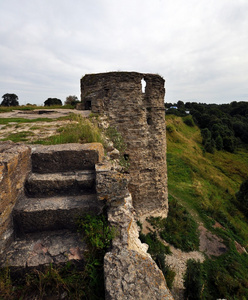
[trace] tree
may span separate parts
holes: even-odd
[[[77,103],[78,103],[80,102],[77,97],[78,96],[73,95],[75,96],[71,96],[71,95],[67,97],[66,98],[65,105],[71,105],[75,107]]]
[[[241,184],[240,189],[236,194],[236,197],[239,202],[240,205],[242,210],[243,210],[244,214],[248,217],[248,178]]]
[[[219,134],[215,140],[216,149],[218,150],[222,150],[223,148],[223,140],[221,136]]]
[[[16,94],[11,94],[7,93],[2,96],[3,100],[1,103],[1,106],[19,106],[18,97]]]
[[[62,101],[60,99],[54,98],[48,98],[44,103],[45,106],[57,105],[61,105],[62,107]]]

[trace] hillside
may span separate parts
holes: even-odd
[[[166,262],[168,266],[174,267],[177,273],[173,283],[173,272],[165,268],[165,273],[168,285],[173,286],[175,299],[182,299],[183,274],[186,270],[186,261],[193,258],[202,262],[190,268],[188,264],[188,274],[191,270],[194,275],[188,283],[188,289],[194,293],[193,299],[215,299],[219,298],[232,299],[248,299],[248,255],[244,252],[248,251],[248,221],[239,209],[235,196],[243,180],[247,177],[248,163],[248,151],[243,145],[236,148],[234,153],[223,151],[216,151],[212,154],[205,151],[201,143],[202,139],[200,129],[191,122],[187,121],[190,117],[180,117],[172,115],[166,115],[167,133],[167,157],[169,201],[169,214],[167,219],[159,224],[160,236],[168,248],[155,247],[143,236],[143,241],[149,244],[151,253],[160,267],[163,268],[159,255],[162,248],[166,256]],[[10,139],[27,143],[42,143],[46,144],[66,142],[81,142],[90,138],[88,133],[96,130],[96,136],[100,133],[91,122],[92,116],[85,122],[78,116],[65,116],[56,120],[47,114],[46,119],[37,119],[27,120],[10,116],[9,119],[1,118],[1,140]],[[175,291],[180,284],[180,292]],[[152,220],[155,227],[157,220]],[[25,132],[25,138],[20,134]],[[50,136],[56,135],[56,139]],[[198,286],[198,292],[194,289]],[[154,239],[153,235],[148,237]]]
[[[216,151],[212,154],[205,152],[201,143],[201,134],[200,129],[196,126],[189,126],[184,123],[185,118],[179,117],[172,115],[166,115],[167,133],[167,148],[168,186],[170,203],[175,200],[187,210],[198,224],[198,228],[202,236],[203,229],[210,231],[221,239],[226,248],[213,256],[205,250],[206,257],[205,261],[201,266],[201,274],[199,278],[202,287],[200,299],[214,299],[218,298],[237,299],[248,299],[248,277],[247,272],[248,262],[248,258],[242,249],[244,246],[248,251],[248,221],[238,208],[238,204],[235,199],[235,194],[239,189],[240,185],[247,175],[248,165],[248,151],[244,147],[240,147],[233,153],[222,151]],[[206,249],[212,244],[206,240]],[[203,247],[200,242],[200,250]]]

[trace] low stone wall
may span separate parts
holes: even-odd
[[[99,200],[105,200],[108,206],[108,221],[116,230],[111,251],[106,254],[104,260],[105,288],[105,300],[135,300],[139,299],[160,300],[164,299],[173,300],[171,293],[167,287],[165,279],[161,271],[151,257],[147,252],[148,246],[139,240],[139,229],[136,223],[134,209],[132,203],[132,197],[128,189],[128,184],[129,178],[124,174],[117,171],[108,163],[96,165],[96,187]]]
[[[23,192],[24,183],[27,176],[30,170],[30,156],[31,150],[29,147],[22,144],[16,144],[12,142],[8,141],[9,142],[0,142],[0,254],[2,253],[11,241],[13,236],[12,211],[16,203],[16,202]]]

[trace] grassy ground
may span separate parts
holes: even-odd
[[[201,268],[201,273],[198,277],[201,288],[201,293],[193,298],[187,299],[215,299],[219,298],[234,299],[248,299],[248,255],[238,253],[235,244],[235,240],[248,250],[248,220],[238,208],[235,197],[235,193],[239,190],[240,185],[247,176],[248,164],[248,151],[246,146],[241,147],[234,153],[220,151],[213,154],[206,153],[201,145],[201,135],[198,126],[189,126],[185,124],[183,118],[172,115],[166,116],[167,128],[167,151],[168,183],[169,197],[175,198],[182,206],[186,208],[197,222],[202,222],[204,226],[217,235],[222,238],[227,247],[228,251],[224,254],[218,257],[207,257]],[[217,222],[221,224],[223,228],[214,228],[213,225]]]
[[[213,154],[205,153],[201,144],[201,137],[199,128],[195,126],[193,127],[188,126],[184,123],[182,118],[171,115],[166,116],[167,124],[167,144],[168,184],[169,194],[177,198],[198,220],[203,221],[208,228],[212,229],[213,220],[217,221],[225,227],[231,229],[229,233],[248,249],[248,223],[244,216],[236,207],[234,198],[235,194],[239,189],[240,185],[247,175],[248,163],[248,151],[244,148],[240,148],[237,152],[233,153],[220,151]]]
[[[11,107],[0,106],[0,113],[9,112],[16,110],[20,110],[25,111],[29,110],[42,109],[42,110],[47,109],[70,109],[74,108],[74,107],[70,105],[58,106],[60,105],[49,106],[45,106],[27,105],[23,105],[19,106],[9,106]]]

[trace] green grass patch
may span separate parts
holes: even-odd
[[[88,120],[87,119],[83,119],[81,116],[77,115],[78,116],[73,116],[73,122],[75,119],[78,123],[72,123],[58,129],[59,134],[50,137],[43,140],[39,140],[32,142],[35,144],[41,144],[50,145],[54,144],[75,143],[87,143],[98,142],[103,143],[103,141],[100,129],[95,125]]]
[[[213,259],[208,258],[201,264],[192,260],[188,261],[184,284],[186,289],[186,295],[187,299],[205,299],[203,300],[228,299],[238,300],[248,299],[248,275],[247,271],[248,259],[248,255],[244,254],[240,255],[236,250],[233,242],[229,241],[229,250],[224,254]]]
[[[126,147],[127,147],[125,142],[122,136],[117,130],[116,128],[112,127],[108,127],[105,132],[106,136],[110,138],[110,139],[113,143],[114,147],[120,152],[120,157],[119,162],[122,167],[127,171],[130,165],[128,155],[125,154]]]
[[[54,121],[53,119],[45,118],[28,119],[22,118],[0,118],[0,124],[2,125],[12,123],[28,123],[45,122],[50,122]]]
[[[27,141],[29,137],[34,135],[33,132],[29,131],[21,131],[23,132],[14,133],[10,134],[5,138],[1,140],[4,141],[10,140],[14,142],[23,142]]]
[[[156,218],[152,218],[148,219],[150,223],[159,233],[161,238],[175,247],[187,252],[195,250],[198,250],[199,246],[199,237],[198,226],[186,209],[181,205],[172,197],[170,195],[169,200],[169,211],[167,219]]]

